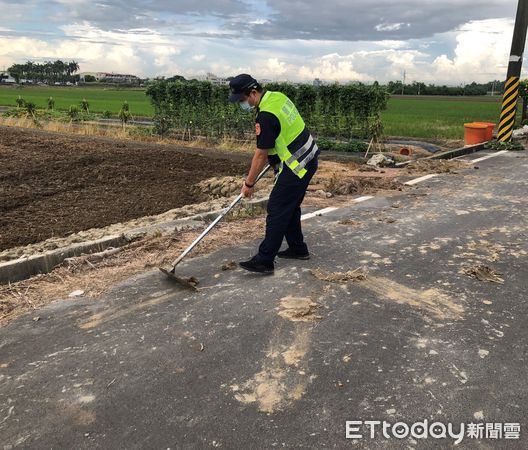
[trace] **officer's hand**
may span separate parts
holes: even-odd
[[[249,198],[253,195],[254,191],[254,188],[250,188],[248,187],[244,184],[242,188],[241,193],[245,198]]]

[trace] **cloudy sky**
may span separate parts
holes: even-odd
[[[245,71],[261,78],[308,81],[316,77],[326,80],[388,81],[401,79],[405,70],[407,82],[420,81],[457,85],[470,82],[505,78],[516,10],[517,0],[379,0],[375,3],[365,0],[136,0],[0,0],[0,69],[16,62],[75,59],[84,71],[102,71],[125,72],[145,76],[181,74],[185,76],[202,75],[209,71],[224,77]]]

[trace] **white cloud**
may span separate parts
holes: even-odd
[[[99,42],[109,44],[132,44],[141,47],[148,47],[154,45],[163,46],[174,46],[174,40],[154,30],[146,29],[137,29],[110,31],[103,30],[96,27],[87,22],[69,24],[60,27],[65,34],[65,36],[89,42]]]
[[[200,62],[206,59],[206,55],[204,54],[200,54],[192,56],[192,60],[198,62]]]
[[[342,56],[338,54],[329,54],[315,60],[311,64],[302,66],[299,70],[299,77],[304,80],[310,80],[316,78],[332,81],[360,81],[364,82],[373,81],[373,78],[368,74],[359,72],[355,67],[355,60],[356,56],[354,54]]]
[[[261,70],[266,76],[277,77],[283,76],[284,74],[288,72],[288,68],[285,62],[281,61],[277,58],[269,58],[263,66],[265,66]]]
[[[380,40],[382,41],[377,41],[370,43],[376,46],[378,46],[382,48],[393,49],[397,49],[407,47],[408,45],[405,41],[393,40]]]
[[[454,57],[450,58],[444,54],[435,58],[431,66],[431,72],[423,74],[424,79],[433,80],[447,80],[454,79],[460,82],[479,81],[488,81],[494,78],[504,79],[506,75],[505,66],[507,64],[513,28],[513,19],[491,19],[489,20],[471,22],[463,26],[461,30],[456,37],[456,47],[454,51]]]

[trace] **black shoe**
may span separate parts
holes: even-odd
[[[268,274],[274,274],[274,263],[267,263],[256,260],[254,256],[251,260],[239,262],[240,267],[248,271],[257,273]]]
[[[288,248],[288,249],[278,252],[277,256],[281,258],[293,259],[304,260],[308,260],[310,259],[310,255],[309,253],[303,254],[299,254],[293,251],[292,249]]]

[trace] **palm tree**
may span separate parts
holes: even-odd
[[[62,61],[58,60],[51,64],[51,70],[53,74],[54,79],[57,81],[62,81],[62,80],[64,76],[65,65]]]
[[[67,75],[71,75],[79,70],[80,66],[79,65],[76,61],[72,60],[71,62],[67,64],[69,74]]]
[[[50,61],[46,61],[43,67],[43,69],[44,77],[49,84],[51,84],[52,83],[54,78],[53,73],[53,65]]]

